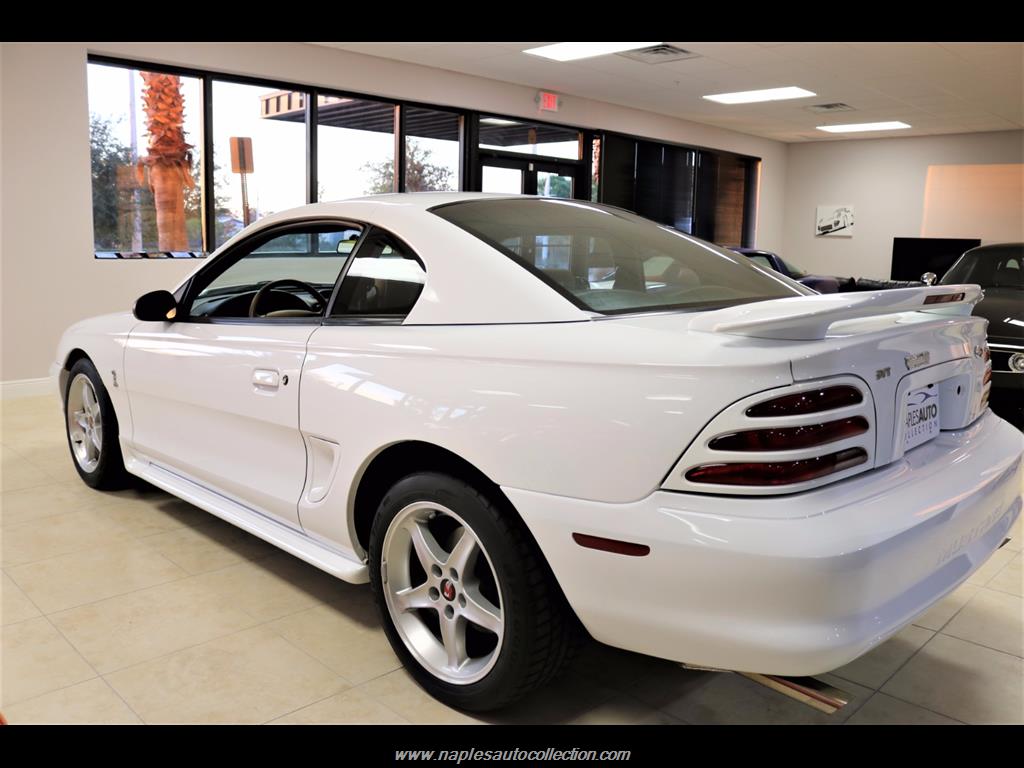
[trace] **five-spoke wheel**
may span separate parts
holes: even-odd
[[[110,489],[123,488],[128,482],[129,476],[125,469],[119,443],[117,418],[102,379],[89,358],[81,358],[75,362],[68,373],[64,399],[66,430],[69,448],[78,473],[87,484],[95,488]]]
[[[385,536],[382,568],[385,598],[393,621],[406,646],[414,656],[438,678],[456,684],[470,683],[480,679],[490,671],[500,654],[504,629],[500,592],[490,558],[476,535],[461,517],[443,505],[434,502],[422,501],[406,505],[392,520]]]
[[[380,501],[369,535],[370,578],[390,644],[417,682],[442,702],[463,709],[481,711],[504,706],[547,682],[563,668],[584,635],[533,539],[498,488],[435,471],[420,471],[397,480]]]
[[[79,373],[72,380],[68,390],[68,399],[66,408],[68,433],[74,458],[84,472],[93,472],[99,464],[102,450],[103,436],[103,421],[99,402],[93,385],[85,373]]]

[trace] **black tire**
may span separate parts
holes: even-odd
[[[96,368],[88,358],[82,358],[74,364],[68,374],[64,392],[65,430],[72,462],[84,482],[91,487],[101,490],[114,490],[126,488],[131,482],[131,477],[125,468],[118,438],[119,431],[116,414],[106,389]],[[68,409],[72,385],[80,374],[86,376],[92,385],[99,407],[103,426],[99,460],[95,467],[90,470],[84,469],[76,457],[70,429],[68,425]]]
[[[387,492],[380,504],[371,528],[369,563],[371,584],[390,645],[417,682],[435,698],[452,707],[470,711],[485,711],[501,708],[549,682],[560,673],[582,645],[586,635],[524,525],[512,511],[503,509],[484,493],[455,477],[433,472],[424,472],[404,477]],[[504,633],[498,657],[490,671],[478,682],[455,684],[440,679],[418,661],[405,644],[392,619],[384,595],[381,568],[384,538],[394,517],[410,504],[423,501],[438,503],[457,513],[467,524],[488,554],[501,591]]]

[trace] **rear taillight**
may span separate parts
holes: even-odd
[[[965,293],[959,292],[960,293],[940,294],[935,294],[925,297],[923,304],[927,305],[931,304],[961,302],[965,297]]]
[[[821,456],[790,461],[707,464],[692,468],[686,474],[686,479],[692,482],[742,486],[779,486],[806,482],[854,467],[867,461],[867,452],[862,448],[853,448]]]
[[[748,489],[798,486],[802,489],[827,482],[823,478],[869,463],[873,447],[872,410],[869,396],[855,384],[828,383],[757,401],[738,404],[732,412],[727,411],[722,426],[715,430],[684,466],[680,479],[693,485],[710,486],[731,486]]]
[[[716,450],[741,451],[775,451],[801,449],[830,443],[865,433],[870,428],[866,418],[858,416],[829,422],[791,427],[770,428],[737,432],[721,435],[710,441],[709,448]]]
[[[759,403],[746,409],[746,415],[753,418],[791,416],[822,412],[859,404],[863,401],[863,396],[857,388],[850,386],[835,386],[805,391],[797,394],[788,395]]]

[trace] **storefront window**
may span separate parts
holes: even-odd
[[[197,78],[181,77],[151,69],[144,70],[89,62],[87,70],[90,128],[94,248],[97,258],[135,258],[151,256],[190,257],[204,253],[202,224],[203,188],[201,176],[201,81]]]
[[[216,198],[216,238],[218,246],[248,225],[269,214],[305,204],[306,200],[305,102],[307,94],[262,86],[213,81],[214,186]]]
[[[318,201],[336,200],[394,191],[395,147],[394,138],[395,104],[344,97],[320,96],[318,107]]]
[[[408,106],[405,110],[405,191],[411,192],[430,191],[455,191],[459,190],[460,150],[459,140],[461,117],[454,113]]]
[[[481,117],[479,123],[479,148],[578,160],[581,156],[582,141],[580,132],[571,128],[544,123],[531,123],[495,117]]]

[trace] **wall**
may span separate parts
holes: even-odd
[[[1021,206],[1022,171],[1005,166],[1024,163],[1024,131],[863,140],[838,140],[789,145],[784,204],[783,256],[814,273],[889,278],[893,238],[930,236],[980,238],[985,242],[1024,241],[1024,210]],[[814,237],[815,210],[818,205],[853,204],[855,217],[854,238]],[[959,216],[954,216],[957,206],[949,204],[950,185],[942,182],[952,173],[961,183]],[[971,206],[984,191],[987,195],[985,214]],[[991,180],[991,185],[977,184],[982,177]],[[962,166],[959,174],[949,166]],[[926,186],[931,168],[932,184]]]
[[[3,44],[0,89],[4,117],[0,188],[4,226],[0,239],[2,298],[0,382],[45,376],[60,333],[72,322],[91,315],[127,309],[140,293],[177,283],[195,264],[171,260],[135,261],[98,261],[93,259],[91,212],[86,56],[90,52],[283,80],[527,117],[536,116],[533,88],[323,47],[298,43],[7,44]],[[782,247],[782,202],[785,188],[786,148],[784,144],[646,112],[568,96],[558,118],[566,124],[605,129],[754,155],[763,158],[757,241],[764,248]]]

